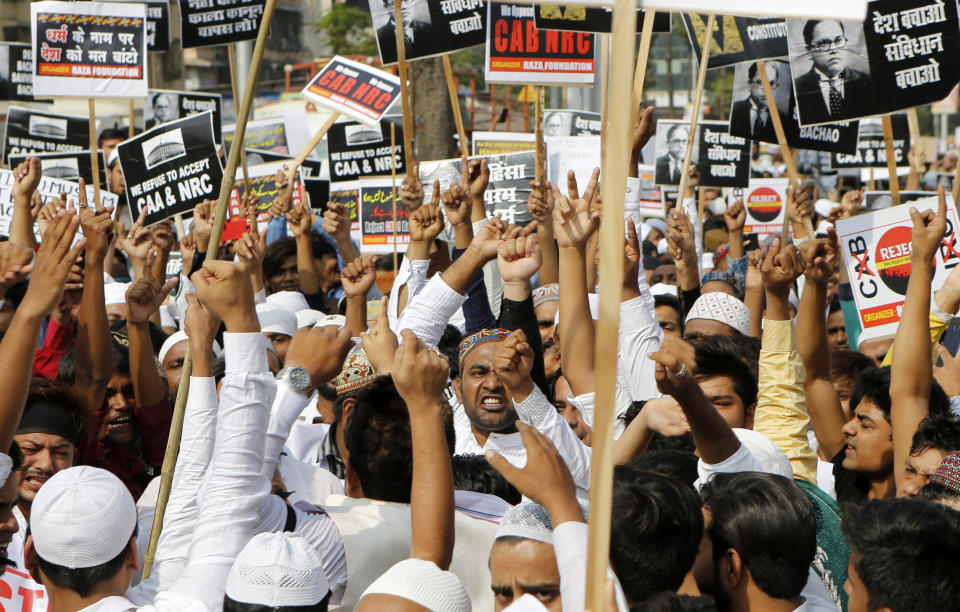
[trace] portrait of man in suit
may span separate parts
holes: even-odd
[[[406,58],[419,57],[432,53],[433,42],[428,39],[431,23],[429,8],[423,0],[401,0],[401,15]],[[394,0],[382,0],[381,19],[386,16],[386,21],[377,25],[377,36],[382,56],[385,62],[390,58],[396,62],[395,22],[394,24],[395,11]],[[381,1],[372,0],[370,5]]]
[[[802,30],[806,53],[812,63],[810,70],[795,78],[795,87],[800,116],[802,124],[815,124],[848,119],[858,116],[856,108],[857,100],[866,100],[870,94],[869,73],[852,68],[849,62],[854,55],[866,56],[850,45],[844,24],[835,20],[808,20]]]
[[[681,123],[676,123],[667,128],[665,142],[661,143],[658,138],[657,147],[658,151],[665,149],[667,153],[656,157],[655,164],[655,184],[679,185],[684,156],[689,136],[688,125]],[[697,155],[692,154],[690,159],[695,160]]]
[[[769,139],[775,135],[761,76],[758,71],[758,61],[749,66],[747,86],[749,92],[746,98],[734,101],[731,112],[730,121],[732,125],[742,128],[747,127],[750,138]],[[776,63],[768,62],[765,69],[772,88],[778,84],[778,69]]]

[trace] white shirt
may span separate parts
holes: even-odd
[[[8,567],[0,577],[0,604],[4,609],[25,612],[47,612],[49,602],[45,589],[42,584],[35,582],[26,569],[23,554],[23,544],[26,538],[27,522],[19,507],[15,505],[12,511],[18,523],[18,533],[14,535],[7,549],[7,557],[17,563],[16,567]]]
[[[833,84],[835,89],[839,92],[841,100],[845,98],[844,84],[844,80],[841,75],[831,78],[815,68],[815,73],[819,78],[819,85],[828,113],[831,114],[830,93],[830,85]]]
[[[417,295],[409,299],[406,307],[401,315],[396,331],[398,335],[404,329],[409,329],[430,348],[436,347],[442,337],[446,324],[450,319],[461,307],[466,300],[466,296],[458,293],[448,286],[440,273],[431,278]]]

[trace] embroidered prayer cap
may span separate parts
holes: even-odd
[[[737,292],[737,287],[734,275],[730,273],[721,270],[713,269],[704,274],[701,280],[701,287],[707,283],[713,281],[720,281],[725,282],[731,286]]]
[[[54,474],[37,493],[31,508],[30,526],[36,552],[44,561],[73,569],[92,567],[103,564],[115,558],[124,550],[134,533],[137,521],[137,514],[134,500],[124,484],[113,474],[105,470],[88,466],[75,466]]]
[[[291,533],[271,532],[257,534],[244,547],[233,564],[226,582],[226,595],[235,602],[254,604],[268,607],[291,606],[312,606],[318,604],[331,590],[322,568],[323,561],[316,549],[303,538]]]
[[[266,297],[266,303],[282,307],[289,312],[294,314],[301,310],[309,309],[310,307],[302,293],[298,291],[278,291]]]
[[[496,534],[497,539],[505,537],[516,537],[538,541],[553,545],[553,528],[547,512],[541,505],[531,502],[526,502],[512,507],[506,512],[498,527]]]
[[[935,473],[930,476],[930,481],[935,482],[960,493],[960,451],[955,451],[946,455]]]
[[[336,378],[333,383],[336,389],[337,394],[341,395],[360,388],[371,382],[378,376],[368,357],[362,348],[349,355],[340,374]]]
[[[510,335],[510,331],[500,328],[493,328],[491,329],[485,329],[470,335],[461,341],[459,351],[459,362],[462,365],[467,355],[479,345],[489,342],[500,342],[506,339]]]
[[[750,315],[749,310],[745,304],[734,296],[721,292],[709,292],[701,295],[696,301],[685,319],[685,324],[695,319],[712,320],[726,324],[742,334],[748,335],[750,328]]]
[[[364,591],[363,596],[374,594],[383,594],[397,596],[421,605],[433,612],[469,612],[472,608],[469,595],[458,577],[451,572],[442,570],[432,562],[419,559],[410,558],[397,563],[387,570]]]
[[[297,328],[297,321],[295,315],[284,307],[274,304],[268,303],[256,304],[256,311],[262,333],[266,334],[271,333],[283,334],[292,337],[296,334]]]
[[[555,301],[559,301],[559,283],[547,283],[549,284],[541,285],[532,291],[532,297],[535,308],[546,302]]]

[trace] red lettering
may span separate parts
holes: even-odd
[[[535,26],[535,21],[531,19],[526,21],[526,31],[527,47],[526,52],[531,53],[536,53],[539,49],[539,37],[538,32]]]
[[[328,86],[331,81],[336,74],[332,71],[328,71],[323,73],[318,81],[318,85],[324,86]]]
[[[574,50],[574,32],[564,31],[562,34],[562,54],[572,54]]]
[[[363,99],[362,98],[362,103],[368,106],[374,104],[382,92],[376,88],[370,88]]]
[[[577,53],[581,55],[591,54],[591,47],[592,35],[587,33],[577,33]]]
[[[373,106],[377,110],[385,110],[390,102],[391,100],[391,94],[384,92],[376,101]]]
[[[559,31],[555,30],[547,30],[545,38],[545,54],[556,54],[559,50]]]
[[[353,78],[346,78],[337,89],[341,93],[345,95],[350,94],[350,93],[356,85],[357,81]]]
[[[0,578],[0,597],[7,599],[12,599],[13,594],[11,586],[7,583],[4,579]]]
[[[522,53],[524,50],[523,38],[522,23],[518,21],[513,21],[511,27],[510,50],[512,52],[517,52]]]
[[[508,47],[507,33],[508,25],[505,19],[498,19],[494,25],[494,46],[497,52],[502,53],[506,51]]]
[[[33,609],[35,599],[43,599],[44,595],[44,592],[25,588],[20,586],[17,593],[23,598],[22,607],[22,612],[31,612]]]
[[[361,83],[356,90],[351,93],[351,97],[360,100],[367,94],[370,87],[369,83]]]

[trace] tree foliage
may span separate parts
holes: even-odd
[[[377,56],[377,44],[370,16],[368,13],[359,8],[345,4],[335,2],[331,7],[314,25],[315,31],[325,35],[327,45],[334,54],[347,55],[354,55]]]

